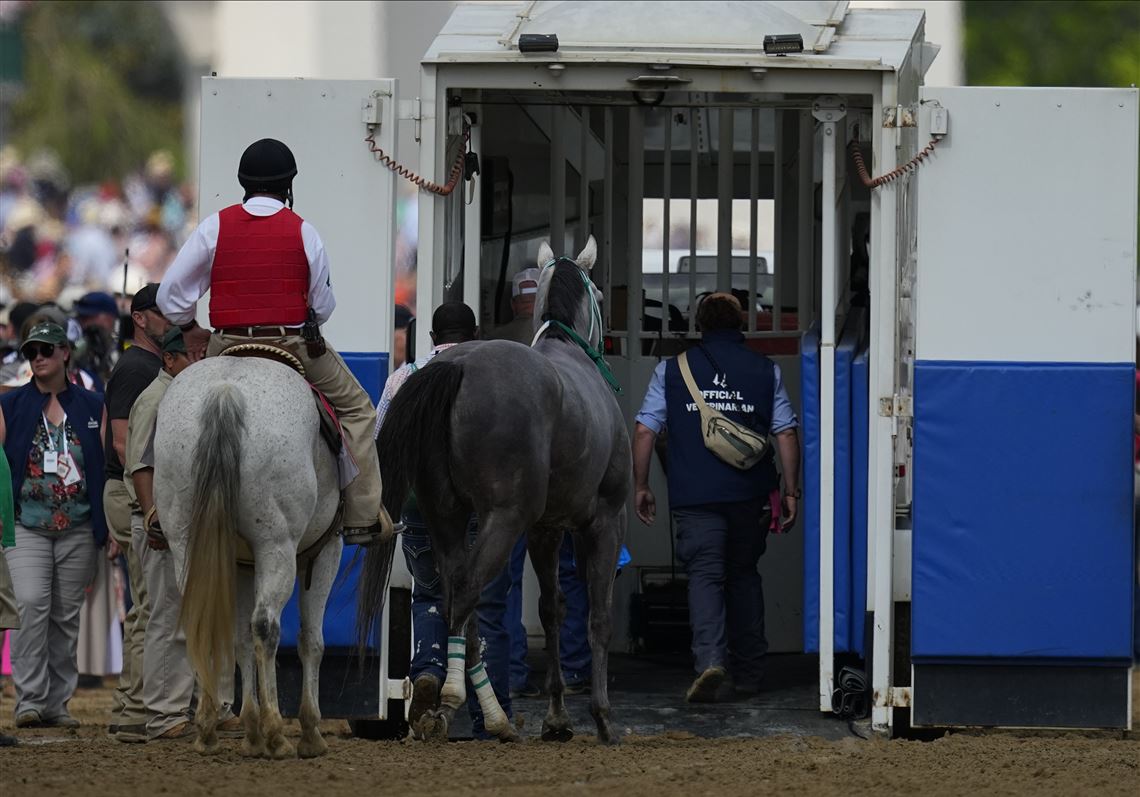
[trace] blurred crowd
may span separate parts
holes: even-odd
[[[58,155],[46,149],[24,156],[9,145],[0,150],[0,302],[9,307],[20,302],[54,302],[69,310],[80,297],[92,292],[130,295],[149,282],[158,282],[196,222],[194,191],[187,185],[177,183],[174,157],[167,151],[154,151],[137,173],[96,185],[74,186]]]

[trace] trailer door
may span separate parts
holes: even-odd
[[[1134,559],[1132,449],[1136,300],[1137,171],[1137,90],[926,87],[920,117],[920,143],[948,118],[948,132],[918,170],[912,601],[913,719],[916,724],[1127,727],[1132,634]]]
[[[203,78],[202,88],[199,195],[200,219],[243,199],[236,172],[241,154],[250,143],[262,138],[276,138],[287,144],[295,155],[299,171],[294,183],[295,211],[319,231],[329,259],[336,309],[322,331],[376,403],[388,373],[394,323],[395,175],[372,154],[367,136],[386,153],[395,157],[397,90],[395,79],[341,80]],[[406,675],[411,643],[407,601],[391,594],[385,612],[378,654],[363,674],[351,654],[355,641],[355,592],[359,564],[351,566],[353,551],[346,548],[337,581],[327,606],[324,627],[326,653],[321,672],[321,705],[325,717],[384,719],[396,710],[402,720],[402,679]],[[299,699],[299,663],[290,649],[297,645],[299,614],[296,591],[282,614],[281,707],[286,716],[296,713]],[[392,578],[393,593],[410,589],[410,579],[399,562]],[[208,325],[207,300],[199,303],[199,322]],[[392,611],[393,596],[404,611]]]

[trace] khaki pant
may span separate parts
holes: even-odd
[[[132,544],[130,500],[122,480],[107,478],[104,490],[104,509],[109,531],[112,537],[121,547],[127,559],[132,606],[126,617],[124,625],[122,667],[119,683],[114,693],[112,711],[112,725],[137,725],[146,723],[148,717],[143,698],[143,659],[146,627],[149,617],[149,604],[144,573],[141,562]]]
[[[229,346],[240,343],[255,343],[273,345],[287,350],[301,361],[305,368],[307,379],[324,394],[335,409],[343,429],[348,448],[360,471],[344,491],[345,507],[343,525],[347,528],[365,528],[378,522],[381,505],[381,482],[378,459],[373,436],[375,410],[367,393],[338,354],[330,346],[324,355],[315,359],[309,357],[303,339],[298,335],[276,338],[249,338],[215,334],[211,336],[206,356],[214,356]]]
[[[149,718],[147,722],[147,735],[152,739],[176,726],[193,718],[191,707],[195,688],[195,679],[187,657],[185,634],[179,626],[181,595],[171,552],[153,550],[148,546],[141,513],[134,513],[131,517],[133,548],[142,565],[147,586],[149,615],[145,629],[145,647],[143,657],[143,696]]]

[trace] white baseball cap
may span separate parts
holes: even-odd
[[[512,298],[522,295],[537,293],[540,273],[538,269],[532,267],[521,270],[513,277],[512,284]]]

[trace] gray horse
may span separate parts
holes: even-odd
[[[340,499],[335,459],[320,436],[318,415],[309,384],[286,365],[265,360],[222,356],[208,359],[189,367],[171,384],[160,406],[155,441],[155,502],[183,584],[182,619],[188,654],[200,686],[198,751],[210,754],[218,749],[215,726],[221,676],[233,672],[235,632],[242,685],[243,754],[276,758],[321,756],[328,749],[319,732],[318,677],[323,648],[322,617],[341,557],[342,543],[338,535],[311,562],[311,579],[302,579],[299,653],[304,671],[300,716],[302,735],[296,750],[284,736],[277,696],[275,659],[280,635],[280,615],[294,588],[299,553],[318,540],[333,522]],[[253,570],[236,565],[240,538],[252,553]]]
[[[516,737],[483,674],[474,611],[483,587],[506,566],[513,546],[523,532],[541,588],[540,615],[547,640],[549,710],[542,727],[542,739],[565,741],[572,737],[559,662],[559,630],[566,610],[558,582],[558,553],[564,529],[572,529],[579,568],[586,576],[590,607],[589,640],[593,656],[591,708],[601,742],[618,742],[610,723],[607,678],[613,578],[627,522],[626,505],[631,485],[631,454],[626,424],[607,379],[608,371],[597,352],[603,330],[598,291],[587,275],[597,256],[592,236],[576,261],[555,257],[544,242],[539,254],[541,273],[535,311],[538,332],[532,348],[508,341],[469,342],[443,352],[405,383],[390,406],[378,442],[387,511],[398,513],[411,487],[426,520],[442,582],[449,631],[448,668],[439,711],[425,714],[419,733],[426,737],[446,738],[448,725],[465,698],[464,662],[484,712],[486,729],[505,741]],[[391,552],[368,551],[359,593],[358,632],[364,639],[380,616],[391,563]],[[470,550],[465,547],[465,531],[472,512],[479,518],[479,533]]]

